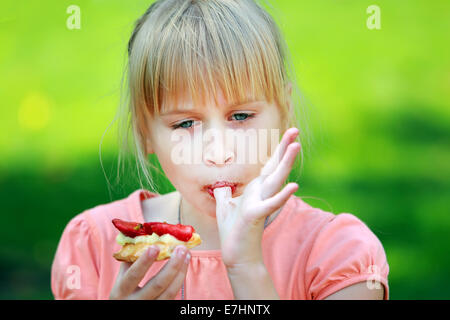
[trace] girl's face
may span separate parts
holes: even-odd
[[[230,106],[223,97],[223,93],[219,91],[217,106],[213,100],[201,107],[193,106],[191,101],[185,101],[175,106],[163,106],[160,115],[151,119],[149,124],[150,136],[147,140],[147,153],[155,153],[166,175],[173,185],[191,205],[201,212],[215,217],[215,209],[216,205],[211,186],[220,181],[232,183],[233,197],[241,196],[246,185],[259,175],[261,169],[269,158],[278,143],[281,132],[281,119],[278,107],[265,101],[251,101],[247,104]]]

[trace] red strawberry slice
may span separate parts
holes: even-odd
[[[147,235],[144,228],[142,224],[134,222],[122,221],[124,220],[118,219],[113,219],[112,222],[116,228],[126,236],[134,238],[134,237],[143,235]]]

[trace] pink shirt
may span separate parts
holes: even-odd
[[[387,276],[388,278],[389,268],[383,247],[379,240],[365,224],[352,214],[344,213],[336,215],[312,207],[293,194],[278,215],[264,230],[262,241],[264,262],[281,299],[322,299],[343,288],[366,280],[369,287],[374,287],[381,283],[385,288],[385,300],[389,297]],[[116,218],[144,223],[141,200],[159,195],[140,188],[126,198],[86,210],[73,218],[66,227],[61,238],[53,261],[51,275],[51,288],[55,299],[108,299],[121,265],[111,255],[122,247],[115,240],[118,232],[110,221]],[[221,255],[220,250],[190,250],[192,255],[185,282],[185,299],[234,299],[233,293]],[[142,286],[163,267],[167,260],[153,263],[140,285]],[[180,289],[176,299],[182,299]]]

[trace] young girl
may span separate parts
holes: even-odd
[[[344,213],[336,215],[312,207],[293,194],[299,189],[296,183],[285,183],[301,148],[291,96],[292,88],[285,65],[287,52],[281,35],[271,16],[258,4],[251,0],[159,0],[152,4],[137,22],[128,44],[128,76],[130,95],[128,114],[124,115],[125,123],[129,118],[137,153],[137,162],[144,173],[148,185],[153,186],[147,167],[147,154],[155,154],[162,168],[177,191],[162,195],[140,188],[126,198],[86,210],[72,219],[63,232],[52,266],[51,288],[56,299],[388,299],[388,265],[382,244],[364,223],[352,214]],[[115,218],[136,222],[163,221],[192,225],[203,241],[200,246],[188,250],[179,245],[168,260],[155,261],[159,247],[151,248],[132,264],[115,260],[112,255],[122,247],[115,240],[118,233],[111,222]],[[257,143],[239,148],[228,139],[214,139],[212,143],[205,143],[204,133],[211,130],[221,133],[233,133],[239,142],[246,141],[246,132],[257,132]],[[198,161],[176,162],[176,151],[180,146],[187,147]],[[266,159],[253,162],[244,157],[256,145],[261,156],[261,146],[267,146]],[[224,187],[206,188],[221,181],[229,183]],[[189,138],[187,142],[174,139],[175,134]],[[271,138],[273,132],[277,133],[275,144]]]

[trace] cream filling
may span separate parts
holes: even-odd
[[[170,243],[176,245],[182,244],[186,244],[186,242],[181,241],[169,234],[165,234],[161,236],[158,236],[155,232],[151,235],[135,236],[137,237],[132,238],[124,235],[123,233],[119,232],[119,233],[116,238],[117,243],[123,246],[124,245],[130,243],[134,244],[139,243],[155,243],[159,241],[159,242]]]

